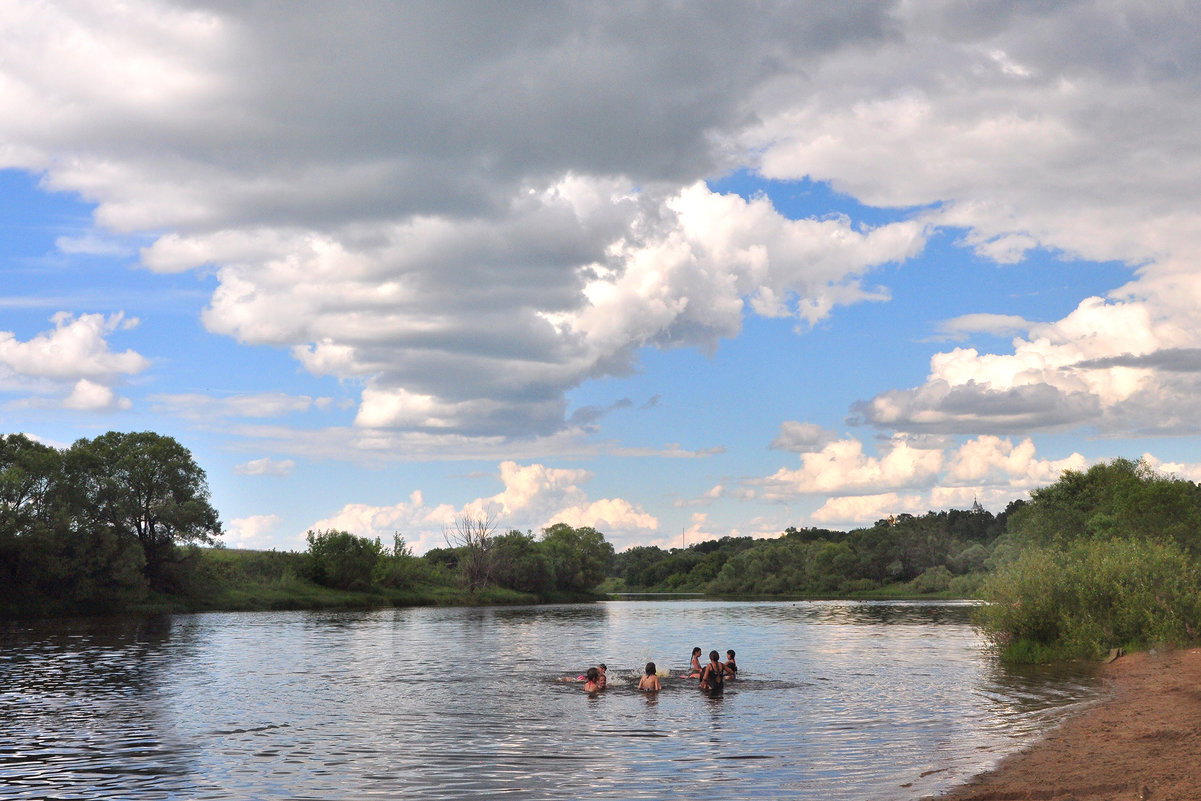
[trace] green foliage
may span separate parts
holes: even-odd
[[[109,432],[93,440],[78,440],[63,456],[61,486],[70,524],[76,532],[107,532],[118,539],[139,544],[143,551],[145,575],[154,589],[167,589],[165,566],[174,560],[176,545],[191,543],[213,543],[222,531],[216,510],[210,504],[205,472],[194,462],[191,453],[174,439],[150,432],[130,433]]]
[[[379,540],[359,537],[344,531],[328,530],[320,532],[309,531],[306,535],[308,545],[306,569],[307,577],[318,584],[342,590],[364,590],[371,586],[374,573],[382,552],[382,546]]]
[[[143,601],[149,589],[172,589],[177,544],[210,541],[220,533],[220,524],[209,502],[204,475],[187,450],[173,439],[150,433],[126,434],[110,432],[94,440],[80,440],[64,452],[36,443],[21,435],[0,437],[0,614],[61,614],[118,610]]]
[[[308,532],[306,553],[239,551],[197,547],[214,544],[222,529],[210,501],[205,476],[186,449],[173,439],[148,432],[125,434],[112,431],[93,440],[81,439],[66,451],[48,447],[19,434],[0,436],[0,617],[150,610],[293,608],[431,603],[526,603],[541,599],[585,596],[604,580],[613,562],[613,546],[595,529],[556,524],[537,537],[515,531],[494,538],[491,518],[463,517],[447,535],[448,545],[418,558],[398,534],[391,547],[344,531]],[[704,568],[712,575],[717,564],[711,559]]]
[[[1031,500],[1013,513],[1006,535],[999,541],[988,563],[996,570],[982,585],[982,594],[993,603],[981,611],[980,618],[1010,660],[1069,656],[1096,656],[1110,648],[1196,641],[1201,632],[1201,579],[1198,562],[1201,551],[1201,495],[1193,482],[1158,475],[1144,463],[1121,459],[1093,466],[1084,472],[1066,471],[1055,484],[1031,492]]]
[[[492,580],[493,564],[493,544],[495,537],[495,519],[490,513],[478,514],[464,513],[455,518],[454,525],[444,530],[444,536],[457,553],[458,570],[465,587],[472,593],[477,593],[486,587]]]
[[[590,527],[574,528],[561,522],[544,529],[540,545],[549,562],[556,591],[581,592],[590,590],[600,584],[609,572],[614,556],[613,546],[605,540],[601,533]]]
[[[554,587],[554,574],[550,558],[545,549],[532,535],[513,530],[495,538],[493,546],[493,579],[499,586],[523,592],[541,594],[551,591]]]
[[[956,581],[959,577],[981,572],[1008,513],[995,516],[978,507],[969,511],[931,512],[923,516],[903,515],[878,522],[871,527],[848,532],[788,528],[779,539],[726,538],[696,544],[686,549],[633,548],[615,557],[614,574],[631,589],[695,591],[732,595],[862,595],[893,587],[899,594],[934,593],[946,596],[958,589],[973,590],[979,579]]]
[[[915,593],[922,594],[933,594],[946,592],[950,587],[954,577],[950,570],[945,565],[938,565],[928,568],[910,582],[910,586]]]
[[[1158,475],[1144,462],[1117,459],[1111,462],[1094,465],[1084,472],[1067,471],[1052,485],[1033,491],[1030,502],[1013,515],[1006,534],[1020,546],[1064,546],[1082,539],[1106,539],[1118,537],[1174,541],[1193,556],[1201,556],[1201,494],[1196,485],[1189,481]]]
[[[1009,658],[1028,658],[1031,654],[1094,657],[1114,647],[1137,647],[1158,644],[1183,644],[1195,640],[1201,630],[1201,573],[1196,562],[1175,543],[1125,538],[1094,540],[1084,538],[1063,546],[1034,546],[1026,549],[985,581],[982,592],[991,603],[980,610],[980,619],[999,643],[1010,648]]]
[[[396,589],[406,588],[431,579],[431,567],[420,558],[415,557],[402,536],[395,533],[392,550],[385,548],[381,550],[372,574],[373,582],[381,586]]]
[[[53,518],[54,495],[61,469],[61,455],[53,448],[31,440],[21,433],[0,437],[0,538],[27,534],[49,525]]]

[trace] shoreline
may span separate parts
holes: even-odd
[[[1099,704],[1065,721],[1024,750],[1006,757],[994,768],[930,800],[949,801],[1191,801],[1201,798],[1201,647],[1175,651],[1138,653],[1121,657],[1100,669],[1105,688]]]

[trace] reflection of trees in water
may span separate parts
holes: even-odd
[[[0,667],[7,687],[18,692],[31,693],[90,690],[101,695],[110,694],[125,696],[146,690],[153,682],[159,663],[158,656],[171,635],[172,621],[169,615],[143,617],[92,618],[27,622],[8,625],[4,631],[5,649],[8,659]]]
[[[740,620],[788,621],[823,624],[902,625],[963,625],[971,623],[971,611],[977,604],[970,602],[882,601],[772,601],[756,603],[724,604],[721,609],[723,615],[732,616]]]
[[[187,651],[189,627],[177,630],[170,616],[154,616],[40,621],[10,625],[3,632],[6,658],[0,667],[0,778],[19,775],[30,792],[41,790],[69,796],[78,791],[111,797],[135,795],[141,787],[142,777],[188,776],[193,770],[192,745],[174,738],[166,706],[171,697],[164,691],[182,651]]]

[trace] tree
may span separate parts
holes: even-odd
[[[116,610],[140,599],[145,594],[144,557],[136,542],[123,541],[107,526],[80,523],[71,512],[80,506],[72,495],[64,453],[18,434],[0,437],[0,614],[59,614]]]
[[[123,541],[133,540],[139,544],[145,557],[144,573],[153,588],[166,589],[166,566],[176,560],[176,547],[181,544],[196,543],[212,544],[222,533],[218,514],[210,503],[205,472],[195,462],[189,450],[172,438],[151,432],[127,433],[109,432],[93,440],[79,440],[65,453],[65,479],[75,527],[102,527]]]
[[[560,590],[577,591],[589,590],[602,582],[609,570],[614,558],[614,550],[601,533],[590,527],[574,528],[564,523],[557,523],[543,530],[542,541],[552,566],[556,588]]]
[[[1112,462],[1093,465],[1085,472],[1066,470],[1054,484],[1032,491],[1031,500],[1009,517],[1008,533],[1018,544],[1064,546],[1077,540],[1122,537],[1156,540],[1174,540],[1194,556],[1201,555],[1201,495],[1193,482],[1157,474],[1146,462],[1115,458]]]
[[[50,509],[60,470],[61,454],[55,449],[32,440],[21,433],[0,437],[0,538],[29,534],[39,525],[48,523],[51,516]]]
[[[464,582],[469,590],[474,593],[483,588],[491,580],[492,570],[492,552],[496,520],[491,513],[472,514],[464,513],[455,518],[454,524],[444,529],[444,536],[448,544],[460,553],[459,565]]]
[[[493,546],[493,577],[498,585],[522,592],[541,593],[550,589],[553,579],[550,562],[539,543],[529,534],[514,530],[495,538]]]

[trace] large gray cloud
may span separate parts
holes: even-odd
[[[574,3],[177,4],[145,0],[107,9],[81,4],[9,3],[0,40],[0,165],[42,171],[48,187],[74,190],[97,203],[97,221],[116,231],[159,236],[142,258],[149,269],[170,272],[214,265],[220,283],[203,318],[209,329],[247,343],[289,347],[305,369],[362,383],[358,425],[437,435],[550,435],[568,428],[566,392],[582,381],[631,369],[639,347],[711,346],[736,333],[747,310],[814,323],[839,304],[888,299],[866,279],[874,267],[916,255],[930,226],[955,226],[982,255],[1011,262],[1035,245],[1140,267],[1137,279],[1105,302],[1030,331],[1011,354],[941,353],[926,385],[858,408],[864,421],[928,431],[1007,431],[1108,421],[1143,427],[1159,377],[1117,364],[1068,375],[1071,364],[1201,346],[1194,334],[1201,285],[1193,269],[1201,246],[1201,154],[1194,135],[1201,120],[1201,30],[1177,7],[1136,3],[1027,4],[962,2],[621,5]],[[768,203],[717,197],[696,182],[748,164],[775,178],[815,177],[870,204],[923,208],[911,221],[866,231],[845,220],[784,221]]]
[[[702,346],[737,333],[746,298],[761,312],[818,320],[834,305],[887,296],[860,283],[874,265],[906,258],[922,247],[921,225],[904,225],[876,235],[841,221],[791,227],[763,203],[722,207],[729,225],[713,234],[714,196],[684,197],[685,188],[744,162],[730,143],[757,118],[756,98],[782,76],[804,73],[840,47],[872,47],[896,35],[888,6],[874,3],[731,6],[719,3],[611,7],[592,3],[289,3],[172,3],[147,0],[109,11],[78,4],[14,4],[0,62],[0,164],[44,171],[47,186],[78,191],[98,204],[96,220],[115,231],[160,233],[142,259],[151,270],[177,271],[215,264],[219,283],[203,319],[210,330],[247,343],[289,347],[308,370],[363,382],[359,425],[436,433],[546,435],[567,427],[565,392],[587,378],[629,370],[640,346]]]

